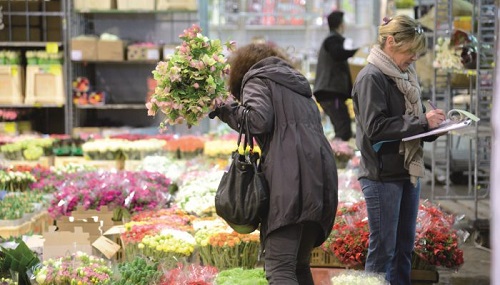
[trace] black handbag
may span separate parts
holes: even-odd
[[[244,109],[243,116],[239,128],[238,145],[238,149],[232,153],[232,162],[228,171],[224,173],[217,190],[215,198],[215,203],[216,213],[221,217],[237,232],[243,234],[247,234],[254,231],[258,228],[261,221],[267,214],[269,205],[268,196],[268,187],[267,182],[257,163],[260,154],[253,152],[253,138],[250,134],[248,127],[248,109]],[[243,134],[245,137],[243,147],[244,155],[239,152],[241,141]],[[245,152],[248,145],[249,147],[249,153]]]

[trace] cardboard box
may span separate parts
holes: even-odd
[[[66,256],[69,254],[73,254],[79,251],[83,252],[90,255],[92,254],[92,250],[91,243],[89,239],[89,234],[84,232],[81,227],[77,227],[70,231],[56,231],[56,226],[50,226],[48,231],[43,234],[45,240],[43,247],[43,259],[47,260],[51,258],[57,258],[62,256]]]
[[[368,62],[367,63],[367,58],[369,54],[371,46],[372,45],[365,45],[367,46],[360,47],[353,57],[349,58],[348,61],[352,82],[354,83],[358,74],[364,66],[366,66]]]
[[[14,65],[0,65],[0,103],[5,104],[21,104],[24,100],[24,70],[22,66]]]
[[[127,47],[127,60],[132,61],[138,61],[142,60],[146,61],[149,60],[153,61],[156,60],[160,60],[160,48],[157,46],[148,46],[132,45]]]
[[[66,96],[65,97],[65,92],[63,78],[63,69],[62,65],[55,65],[28,65],[26,71],[26,85],[25,104],[32,104],[38,103],[43,104],[51,104],[64,105]]]
[[[156,0],[156,9],[159,10],[181,10],[196,11],[197,9],[197,0]]]
[[[84,61],[88,60],[93,61],[97,59],[97,42],[98,42],[97,38],[91,37],[83,37],[81,38],[73,38],[71,41],[71,60],[76,61]]]
[[[109,10],[116,9],[116,5],[115,0],[75,0],[74,3],[74,9],[78,11],[84,11],[82,12],[93,10]],[[136,1],[140,3],[141,1],[137,0]]]
[[[142,1],[134,0],[117,0],[117,9],[120,10],[136,10],[151,11],[155,10],[155,0],[140,0]]]
[[[124,61],[124,55],[125,43],[120,40],[97,40],[97,61]]]
[[[112,219],[114,213],[104,206],[100,211],[94,210],[86,210],[79,206],[76,210],[72,212],[70,217],[65,216],[57,219],[56,224],[59,231],[72,231],[77,228],[82,228],[83,232],[88,233],[90,243],[92,243],[96,240],[108,230],[115,225],[114,221]]]

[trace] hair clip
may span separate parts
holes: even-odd
[[[421,25],[419,23],[414,29],[416,34],[422,34],[424,31]]]
[[[384,17],[383,20],[383,24],[381,25],[386,25],[393,20],[392,18]]]

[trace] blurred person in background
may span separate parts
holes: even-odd
[[[350,96],[352,89],[352,81],[348,64],[347,59],[351,57],[356,53],[357,49],[347,50],[344,47],[345,38],[342,36],[345,30],[344,15],[343,11],[334,11],[327,17],[330,33],[324,40],[320,48],[318,58],[314,87],[314,95],[324,112],[330,119],[334,128],[336,139],[340,139],[347,142],[353,135],[351,127],[351,119],[349,115],[348,108],[345,102]]]

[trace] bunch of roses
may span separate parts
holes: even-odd
[[[185,122],[190,126],[195,125],[212,110],[216,100],[224,101],[228,96],[225,86],[225,77],[229,72],[229,65],[226,61],[222,43],[218,40],[212,40],[201,34],[202,30],[198,25],[193,25],[179,36],[183,43],[177,47],[173,55],[166,61],[160,61],[153,72],[154,78],[157,82],[157,86],[151,100],[146,104],[149,115],[155,116],[158,111],[162,112],[166,117],[159,127],[166,128],[168,124],[177,124]],[[225,44],[227,51],[232,51],[235,46],[233,42],[229,42]]]
[[[427,202],[420,204],[415,245],[415,253],[432,265],[441,266],[448,268],[458,268],[464,263],[463,252],[459,247],[459,240],[457,232],[453,227],[454,217],[443,212],[437,207]]]
[[[334,225],[331,233],[325,242],[321,246],[324,250],[332,254],[343,264],[354,267],[362,265],[365,262],[369,243],[369,231],[365,201],[352,204],[350,203],[340,204],[338,208]]]

